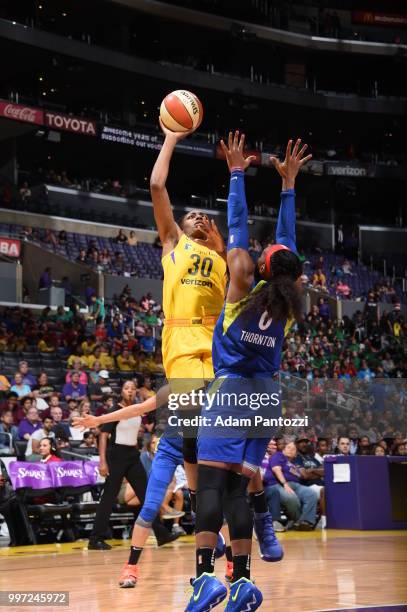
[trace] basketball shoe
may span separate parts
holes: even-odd
[[[131,565],[126,563],[123,568],[121,574],[119,578],[119,588],[135,588],[138,578],[138,565]]]
[[[192,594],[185,612],[208,612],[224,600],[227,595],[227,589],[214,574],[204,573],[196,579],[191,579]]]
[[[246,578],[242,578],[230,584],[230,592],[228,601],[224,612],[250,612],[259,608],[263,600],[263,597],[261,592],[252,581]]]
[[[258,541],[261,557],[264,561],[271,562],[276,562],[281,560],[284,554],[283,549],[275,534],[272,518],[270,512],[264,513],[254,513],[254,528]]]

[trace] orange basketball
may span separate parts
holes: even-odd
[[[160,116],[163,123],[169,130],[176,132],[185,132],[192,129],[197,129],[201,123],[203,118],[203,108],[201,102],[195,94],[185,90],[176,90],[166,96],[162,102],[160,109]]]

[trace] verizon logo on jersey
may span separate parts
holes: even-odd
[[[181,284],[185,285],[189,285],[207,287],[211,288],[212,286],[212,282],[198,279],[183,278],[182,280],[181,278]]]
[[[248,332],[242,329],[241,334],[241,340],[251,343],[263,346],[274,348],[277,338],[275,337],[265,335],[252,332]]]

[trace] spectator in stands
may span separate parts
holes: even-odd
[[[111,371],[115,371],[116,368],[114,359],[111,354],[111,349],[107,344],[103,344],[101,348],[101,352],[99,360],[101,365],[104,370]]]
[[[301,474],[300,469],[294,462],[297,452],[296,446],[294,442],[288,442],[282,452],[277,452],[269,459],[269,472],[266,468],[265,481],[268,486],[274,486],[279,493],[282,505],[285,507],[286,512],[290,519],[295,521],[294,526],[297,530],[304,531],[309,531],[313,529],[316,518],[316,511],[318,499],[318,495],[310,487],[306,487],[300,483]]]
[[[127,243],[128,240],[126,235],[122,229],[120,229],[118,235],[114,238],[115,242],[119,244],[123,244]]]
[[[113,409],[114,403],[114,399],[112,395],[104,395],[102,399],[103,404],[100,404],[98,408],[96,408],[95,412],[95,416],[99,416],[107,413],[111,410]]]
[[[350,441],[349,437],[345,436],[340,436],[338,439],[337,445],[336,454],[340,455],[349,456],[350,454]]]
[[[53,247],[57,246],[58,242],[57,243],[57,238],[54,233],[51,229],[46,229],[45,231],[45,235],[43,236],[42,241],[46,244],[52,245]]]
[[[124,349],[121,354],[117,358],[117,364],[119,371],[124,372],[132,372],[136,370],[136,362],[134,358],[127,349]]]
[[[407,445],[405,441],[395,445],[393,448],[392,453],[393,456],[406,456],[407,454]]]
[[[26,461],[36,461],[40,459],[39,452],[39,448],[40,442],[44,437],[48,437],[52,438],[56,436],[53,430],[54,424],[52,417],[46,416],[42,422],[42,427],[33,432],[29,438],[25,453],[25,457]]]
[[[25,397],[31,396],[31,387],[28,385],[23,383],[23,377],[20,372],[16,372],[14,376],[14,383],[9,390],[16,393],[20,399],[20,400]]]
[[[82,448],[94,449],[97,453],[97,444],[95,435],[93,431],[85,431],[83,434],[83,441],[79,446]]]
[[[90,312],[90,319],[94,320],[98,324],[103,323],[106,315],[105,307],[104,303],[104,299],[95,295],[91,296],[91,304],[89,308]]]
[[[6,449],[10,447],[10,440],[9,435],[11,435],[12,442],[18,439],[18,429],[13,423],[13,412],[10,410],[6,410],[1,414],[0,421],[0,449]],[[10,434],[8,435],[2,435],[4,434]]]
[[[68,424],[67,428],[68,434],[70,440],[83,440],[84,431],[80,429],[74,427],[73,424],[74,419],[79,417],[80,415],[79,410],[74,410],[76,411],[72,411],[68,420]],[[84,430],[87,431],[89,430]]]
[[[318,306],[319,314],[322,320],[326,323],[327,323],[331,316],[330,309],[330,308],[325,298],[321,297],[318,301]]]
[[[98,381],[90,384],[88,389],[90,398],[92,402],[100,402],[103,400],[103,396],[108,395],[112,393],[112,389],[108,382],[109,378],[109,374],[107,370],[101,370],[99,373]]]
[[[358,455],[370,455],[371,453],[371,444],[368,436],[364,435],[359,438],[358,443],[358,447],[356,453]]]
[[[147,328],[146,335],[141,338],[140,341],[140,347],[143,352],[149,355],[153,354],[155,350],[156,343],[156,339],[153,337],[153,333],[151,328]]]
[[[355,425],[350,425],[349,428],[348,436],[350,441],[350,449],[349,454],[353,455],[356,454],[358,448],[359,438],[359,430],[357,426]]]
[[[62,408],[59,406],[55,406],[50,409],[50,414],[54,422],[53,430],[57,438],[59,433],[63,433],[69,437],[69,428],[67,422],[64,421],[64,414]]]
[[[6,392],[10,389],[11,385],[6,376],[0,374],[0,393],[2,392]]]
[[[129,238],[127,239],[127,243],[131,246],[137,246],[137,241],[138,243],[136,236],[136,232],[132,230],[131,232],[130,230]]]
[[[54,386],[49,383],[47,373],[43,371],[39,375],[37,380],[37,384],[33,388],[34,396],[37,400],[42,398],[45,402],[49,402],[52,396],[55,392]]]
[[[351,290],[349,286],[347,285],[345,281],[343,281],[339,280],[336,285],[336,293],[340,298],[345,299],[349,299],[351,294]]]
[[[45,333],[39,341],[37,346],[40,353],[52,353],[56,352],[57,346],[53,334],[49,334],[46,329],[44,329]]]
[[[23,360],[19,362],[19,370],[18,370],[22,377],[22,382],[26,385],[30,386],[32,389],[36,384],[37,382],[35,377],[29,370],[28,362],[24,360]],[[14,380],[13,383],[14,385]]]
[[[312,284],[314,288],[321,289],[326,289],[326,277],[324,273],[323,272],[322,268],[318,268],[313,275],[312,280]]]
[[[25,416],[25,414],[20,404],[19,405],[19,400],[18,396],[15,392],[9,391],[7,394],[5,399],[1,401],[0,406],[0,411],[3,412],[9,410],[13,413],[13,421],[15,425],[18,425]]]
[[[351,264],[349,261],[350,260],[345,259],[343,264],[342,266],[342,270],[344,275],[353,275]]]
[[[20,440],[28,440],[34,432],[42,427],[42,424],[40,420],[38,410],[32,406],[27,410],[26,417],[22,419],[18,427],[18,435]]]
[[[72,371],[71,382],[65,384],[62,390],[62,394],[66,402],[71,398],[81,400],[86,397],[86,386],[80,383],[80,374],[76,371]]]
[[[377,444],[373,446],[373,447],[370,454],[374,455],[375,456],[386,456],[386,452],[384,448],[379,444]]]
[[[86,398],[80,402],[78,410],[80,418],[86,415],[91,414],[91,403],[89,399],[90,398]]]
[[[78,358],[74,358],[72,370],[68,370],[65,380],[66,383],[70,383],[72,379],[72,373],[74,372],[78,372],[79,374],[79,381],[82,385],[86,386],[88,383],[88,377],[85,371],[82,366],[82,359]]]
[[[52,277],[52,271],[51,267],[47,267],[43,272],[40,277],[39,282],[39,289],[48,289],[51,287],[53,282]]]
[[[93,334],[88,336],[87,337],[83,343],[82,341],[81,347],[84,356],[87,357],[91,355],[95,349],[97,345],[96,339],[94,335]]]
[[[76,259],[76,262],[85,264],[87,263],[87,259],[86,250],[82,248],[81,248]]]
[[[67,244],[68,238],[67,234],[65,230],[60,230],[59,234],[58,235],[58,242],[60,245],[64,245]]]
[[[50,462],[61,461],[58,450],[56,445],[56,441],[52,438],[48,437],[44,437],[39,444],[39,454],[41,457],[41,462],[44,463]]]
[[[22,186],[19,191],[20,197],[23,202],[26,203],[31,199],[32,194],[31,190],[27,181],[24,181]]]

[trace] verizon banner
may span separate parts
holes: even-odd
[[[91,136],[96,136],[96,122],[90,120],[52,112],[45,111],[45,124],[51,128],[59,130],[63,130]]]
[[[0,255],[16,258],[20,258],[21,248],[21,243],[19,240],[0,237]]]
[[[10,119],[39,125],[43,125],[44,121],[44,115],[43,111],[38,109],[18,104],[8,102],[0,101],[0,116]]]

